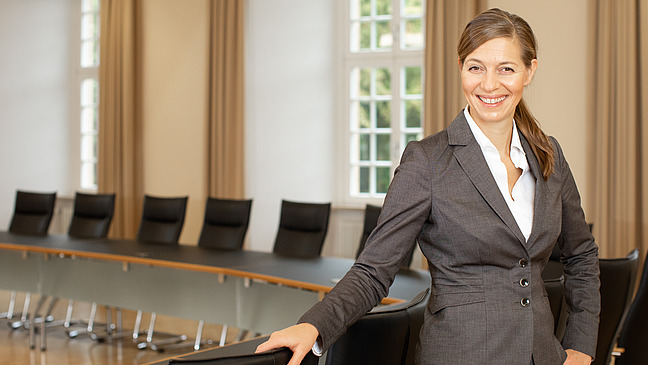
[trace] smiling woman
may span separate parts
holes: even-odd
[[[303,315],[298,324],[273,334],[267,342],[259,346],[258,351],[284,346],[290,347],[295,354],[289,365],[296,365],[309,350],[319,353],[329,348],[352,324],[385,296],[401,261],[413,246],[403,243],[417,241],[428,262],[431,276],[431,294],[414,359],[416,364],[487,364],[582,365],[589,364],[595,351],[600,304],[599,287],[598,250],[584,217],[576,185],[558,142],[544,134],[522,99],[525,86],[530,83],[537,67],[535,38],[528,23],[518,16],[496,8],[479,14],[466,27],[459,42],[458,56],[463,88],[468,105],[444,131],[408,144],[388,190],[378,223],[353,267],[324,299]],[[564,266],[566,299],[571,305],[566,332],[561,344],[554,332],[554,323],[541,274],[552,251],[558,241]]]
[[[477,70],[470,70],[470,74],[479,74],[484,75],[488,70],[484,69],[486,61],[493,74],[490,78],[484,79],[486,88],[499,87],[492,82],[501,82],[503,87],[507,89],[510,94],[499,96],[504,97],[513,96],[513,101],[509,100],[501,110],[506,109],[506,113],[509,120],[514,116],[520,130],[530,142],[531,146],[541,165],[543,177],[547,179],[553,171],[553,151],[550,140],[539,127],[537,121],[528,108],[522,97],[523,87],[529,85],[537,67],[537,41],[528,23],[518,16],[510,19],[496,12],[486,12],[471,22],[464,31],[464,35],[472,29],[471,37],[463,36],[458,46],[459,64],[461,68],[462,83],[464,92],[469,104],[471,114],[478,124],[481,117],[474,115],[489,109],[477,108],[478,105],[485,106],[486,102],[475,102],[475,97],[471,96],[474,90],[469,90],[471,85],[480,79],[467,78],[466,73],[466,65],[470,69],[474,66]],[[507,27],[491,27],[494,21],[502,21],[502,24],[511,24]],[[503,77],[516,75],[520,77]],[[494,106],[501,106],[498,102]],[[481,92],[490,91],[482,89]]]

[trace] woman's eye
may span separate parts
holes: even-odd
[[[502,71],[506,73],[511,73],[515,72],[513,68],[509,67],[504,67],[503,66]]]
[[[478,66],[471,66],[467,69],[470,71],[479,71],[480,69],[480,67]]]

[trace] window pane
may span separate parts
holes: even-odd
[[[96,160],[97,155],[96,140],[97,137],[93,135],[88,135],[86,136],[82,136],[81,145],[81,159],[84,161],[92,161]]]
[[[87,79],[83,81],[81,87],[81,105],[85,107],[86,106],[93,106],[98,104],[98,93],[97,80],[93,79]]]
[[[350,0],[350,9],[351,19],[358,19],[361,17],[367,17],[371,15],[371,0]]]
[[[366,134],[363,134],[359,135],[359,160],[362,161],[369,161],[370,159],[370,135]]]
[[[423,40],[422,23],[421,19],[412,19],[410,20],[406,20],[405,23],[404,41],[403,46],[405,48],[423,48]]]
[[[355,28],[357,34],[355,34],[356,43],[352,50],[356,51],[361,50],[367,50],[371,48],[371,22],[359,22]]]
[[[99,15],[95,13],[89,13],[91,14],[86,14],[82,16],[81,37],[85,40],[92,40],[98,37],[98,29]]]
[[[81,67],[94,67],[98,66],[99,62],[99,51],[98,42],[93,41],[83,41],[81,48]]]
[[[366,96],[370,95],[371,91],[371,70],[367,68],[362,68],[364,69],[360,69],[359,88],[359,95],[362,96]]]
[[[387,49],[391,48],[393,43],[391,27],[391,21],[375,21],[376,29],[376,47],[380,49]]]
[[[370,185],[369,183],[370,175],[369,167],[359,167],[359,192],[364,193],[369,193],[369,189]]]
[[[391,95],[391,73],[390,69],[386,68],[376,68],[376,95]]]
[[[367,68],[355,68],[351,70],[351,96],[355,98],[361,96],[366,96],[370,95],[371,79],[371,69]]]
[[[96,188],[97,184],[96,177],[97,176],[96,171],[96,163],[82,163],[81,170],[81,183],[83,188]]]
[[[404,14],[407,15],[413,15],[422,14],[423,12],[423,1],[421,0],[405,0],[404,3]]]
[[[377,148],[376,155],[377,153],[376,160],[379,161],[391,161],[390,151],[391,147],[390,142],[390,134],[380,134],[376,136],[376,142]]]
[[[370,109],[370,102],[364,101],[358,102],[353,102],[352,108],[353,112],[352,118],[354,118],[355,124],[357,128],[362,129],[370,128],[370,121],[369,117]]]
[[[391,15],[392,13],[392,1],[390,0],[376,0],[376,15]]]
[[[360,16],[370,16],[371,14],[371,0],[360,0]]]
[[[391,101],[378,101],[374,104],[376,104],[376,128],[391,128]]]
[[[92,107],[87,107],[82,109],[81,122],[81,134],[92,134],[97,132],[98,128],[98,113],[96,108]]]
[[[406,113],[405,120],[405,124],[406,128],[421,128],[421,107],[422,103],[421,100],[406,100],[405,103]]]
[[[390,167],[376,167],[376,193],[386,193],[388,189],[390,181]]]
[[[405,70],[405,95],[422,95],[422,88],[421,67],[406,67]]]

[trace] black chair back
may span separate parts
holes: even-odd
[[[421,293],[411,301],[407,308],[407,311],[409,316],[410,332],[408,341],[405,365],[415,365],[414,359],[417,346],[418,345],[421,328],[424,322],[424,317],[427,307],[429,296],[429,288],[427,290]]]
[[[72,237],[85,238],[106,238],[114,214],[115,194],[88,194],[76,192],[75,196],[73,216],[68,231],[68,235]]]
[[[155,197],[147,195],[144,198],[143,213],[137,236],[137,241],[146,242],[168,244],[177,244],[183,225],[188,197],[175,197],[171,198],[161,197]]]
[[[405,306],[396,306],[392,310],[390,306],[384,308],[378,307],[368,313],[348,328],[347,332],[330,347],[327,353],[326,365],[374,364],[393,365],[413,364],[415,351],[429,296],[429,288],[418,295]]]
[[[248,228],[251,210],[252,200],[235,200],[217,199],[208,197],[206,205],[204,221],[200,237],[198,242],[198,246],[222,249],[237,250],[242,248],[245,236]]]
[[[630,304],[635,285],[638,263],[638,250],[634,249],[626,258],[612,259],[599,259],[601,285],[600,289],[601,297],[601,309],[596,356],[592,364],[597,365],[608,365],[624,319]]]
[[[33,235],[46,235],[48,231],[52,218],[56,199],[56,193],[45,193],[17,191],[16,196],[14,213],[9,228],[9,232],[13,233]]]
[[[287,348],[282,348],[260,353],[249,353],[240,355],[236,355],[224,357],[199,359],[197,358],[192,359],[190,358],[184,359],[180,358],[176,359],[171,359],[168,363],[169,365],[178,364],[209,365],[283,365],[288,364],[292,356],[292,351]],[[314,365],[318,364],[318,358],[310,352],[301,363],[303,365]]]
[[[373,230],[377,225],[378,218],[381,212],[381,207],[369,204],[365,205],[365,212],[364,219],[363,230],[361,238],[356,254],[356,259],[363,250],[366,242],[369,236]]]
[[[317,257],[320,255],[327,232],[331,205],[330,203],[308,203],[292,202],[283,200],[282,203],[279,227],[276,238],[273,251],[278,254],[288,256],[304,258]]]
[[[646,330],[648,327],[648,317],[647,313],[648,303],[648,264],[645,260],[638,289],[625,317],[618,341],[618,346],[624,350],[615,360],[615,365],[632,365],[645,363],[648,358],[648,336]],[[646,258],[648,261],[648,254]]]

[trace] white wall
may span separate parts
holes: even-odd
[[[248,249],[271,251],[278,226],[281,200],[327,202],[332,201],[336,170],[335,166],[334,133],[336,127],[334,99],[339,86],[336,82],[336,46],[335,5],[339,2],[328,0],[247,0],[246,55],[246,131],[246,191],[248,196],[254,199],[248,239]]]
[[[0,0],[0,169],[2,176],[0,180],[0,229],[7,229],[12,214],[16,189],[43,191],[57,191],[59,195],[68,195],[72,193],[68,179],[69,173],[70,108],[69,93],[72,76],[70,72],[70,26],[77,23],[71,20],[71,0]]]

